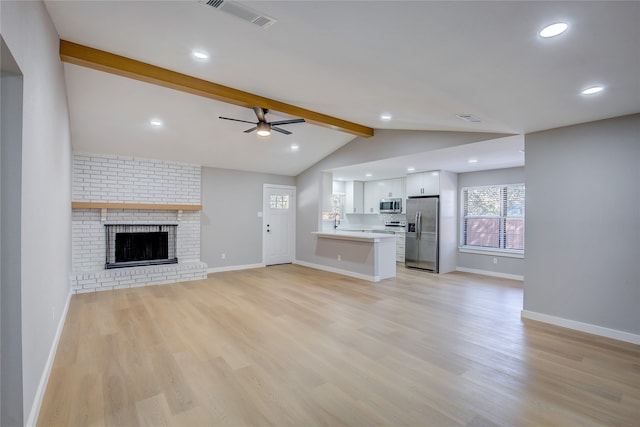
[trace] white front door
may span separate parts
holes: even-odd
[[[288,263],[292,263],[294,259],[295,231],[295,187],[288,186],[264,184],[263,189],[263,256],[265,265],[270,265]]]

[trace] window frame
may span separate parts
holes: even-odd
[[[515,218],[506,216],[507,202],[506,194],[508,187],[523,187],[526,196],[526,189],[524,183],[510,183],[508,184],[499,184],[461,187],[460,192],[459,238],[458,252],[516,258],[524,258],[526,246],[522,249],[510,249],[502,247],[491,247],[468,245],[464,244],[466,235],[465,224],[465,193],[472,189],[495,188],[500,188],[501,206],[501,215],[494,217],[499,219],[499,245],[504,247],[506,238],[506,232],[505,227],[507,218]],[[526,210],[522,217],[526,228]]]

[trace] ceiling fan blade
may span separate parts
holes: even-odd
[[[274,132],[275,131],[282,133],[286,135],[290,135],[292,133],[284,129],[273,126],[271,126],[271,128]]]
[[[266,122],[266,118],[265,115],[267,111],[260,107],[253,107],[253,109],[259,121],[264,122]]]
[[[255,124],[255,122],[247,121],[238,119],[230,118],[219,116],[219,119],[229,120],[234,121],[246,123]]]
[[[250,133],[256,130],[257,128],[258,127],[255,127],[248,129],[243,132],[245,133]]]
[[[297,123],[301,123],[305,122],[305,119],[292,119],[290,120],[285,120],[270,122],[271,125],[280,125]]]

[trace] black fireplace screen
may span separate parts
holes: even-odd
[[[107,269],[114,268],[177,263],[176,248],[176,235],[177,225],[124,225],[120,224],[114,225],[106,224],[106,262],[105,266]]]

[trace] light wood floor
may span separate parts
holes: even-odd
[[[212,274],[208,280],[73,296],[37,425],[42,426],[162,426],[383,426],[640,426],[640,347],[521,321],[522,283],[462,273],[439,275],[399,268],[397,277],[376,284],[294,265],[284,265],[258,269]]]

